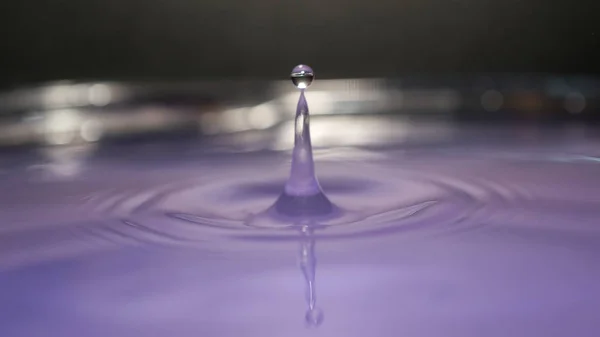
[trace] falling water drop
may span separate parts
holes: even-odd
[[[309,110],[305,95],[305,89],[312,83],[314,76],[312,69],[305,65],[298,65],[293,70],[291,74],[292,81],[301,91],[297,106],[295,118],[294,149],[293,148],[291,170],[289,178],[285,185],[285,189],[275,204],[275,208],[279,213],[290,216],[304,216],[325,215],[332,212],[333,206],[323,192],[316,177],[315,172],[310,133],[310,121]]]

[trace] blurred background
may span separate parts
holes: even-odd
[[[288,148],[297,93],[288,78],[291,68],[302,62],[314,67],[317,79],[306,96],[312,109],[314,142],[323,146],[380,144],[412,138],[442,140],[451,133],[448,126],[465,125],[494,128],[500,125],[546,125],[587,128],[600,121],[600,35],[597,4],[593,1],[484,0],[480,1],[390,0],[363,1],[187,0],[152,1],[124,0],[3,1],[0,5],[2,75],[0,79],[0,146],[30,145],[59,146],[157,135],[213,139],[223,136],[248,150]]]

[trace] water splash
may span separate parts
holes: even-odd
[[[219,167],[219,176],[212,176],[206,172],[200,178],[195,170],[192,179],[169,184],[163,189],[154,188],[121,198],[115,198],[117,204],[124,207],[122,212],[112,205],[109,212],[138,224],[140,228],[147,228],[149,233],[164,232],[166,239],[180,237],[186,242],[197,240],[204,242],[209,234],[239,239],[266,240],[293,239],[301,228],[308,225],[317,237],[339,238],[381,233],[391,230],[412,227],[422,229],[433,226],[431,220],[445,219],[447,223],[464,218],[479,206],[476,199],[455,189],[442,186],[417,175],[403,173],[397,168],[385,173],[379,173],[380,168],[367,162],[358,163],[342,171],[324,162],[322,168],[327,183],[328,195],[324,193],[316,174],[310,130],[310,112],[306,97],[306,90],[314,82],[314,71],[306,65],[299,65],[293,69],[290,76],[293,83],[300,91],[295,118],[294,142],[291,167],[284,183],[277,180],[284,175],[274,168],[275,163],[266,163],[261,170],[257,164],[246,168],[246,175],[239,176],[239,166],[230,166],[233,171],[227,172],[226,167]],[[349,193],[348,186],[357,186],[356,181],[363,181],[363,185]],[[265,194],[268,190],[268,202],[262,203],[261,199]],[[248,188],[248,177],[256,182]],[[333,185],[333,176],[342,182]],[[336,203],[330,201],[329,197],[336,198]],[[164,220],[165,215],[169,220],[168,225]]]
[[[290,175],[285,185],[284,191],[274,205],[275,210],[283,215],[294,216],[309,216],[330,214],[333,210],[333,206],[322,190],[315,173],[312,147],[310,133],[310,118],[308,105],[305,96],[305,89],[313,82],[314,74],[310,67],[303,65],[298,65],[292,72],[291,78],[296,86],[301,90],[297,106],[295,119],[294,146],[292,154],[292,162]]]
[[[511,187],[506,191],[482,182],[462,181],[453,175],[447,177],[427,171],[410,160],[397,161],[396,156],[381,155],[377,164],[363,159],[341,169],[339,163],[323,160],[319,169],[327,195],[322,188],[316,173],[310,131],[310,113],[305,91],[314,82],[314,71],[304,64],[293,68],[290,78],[300,92],[295,117],[294,144],[291,168],[283,167],[279,157],[266,157],[244,168],[246,174],[240,175],[240,165],[222,165],[213,170],[214,162],[203,166],[203,174],[198,176],[197,166],[179,170],[176,181],[161,171],[159,176],[148,177],[149,188],[138,186],[139,182],[132,182],[132,187],[88,198],[99,218],[109,216],[117,221],[98,222],[98,236],[105,236],[117,243],[128,242],[196,245],[216,245],[221,250],[220,240],[227,239],[249,242],[258,240],[273,242],[284,240],[297,240],[299,231],[310,230],[310,237],[322,239],[354,238],[396,232],[414,232],[419,235],[458,233],[469,230],[488,220],[492,209],[509,206],[522,198]],[[309,310],[313,318],[320,316],[313,309]]]

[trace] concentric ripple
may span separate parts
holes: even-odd
[[[115,193],[114,191],[90,199],[97,211],[108,217],[121,220],[108,222],[110,231],[122,237],[139,236],[147,242],[190,244],[225,239],[258,240],[297,240],[299,229],[305,226],[313,227],[315,238],[330,238],[359,237],[397,232],[425,235],[447,235],[475,229],[496,211],[517,202],[521,204],[528,199],[526,192],[469,177],[464,179],[425,172],[409,165],[404,168],[396,162],[365,163],[335,161],[319,163],[319,177],[324,191],[337,207],[333,213],[323,217],[287,217],[274,213],[271,208],[280,193],[285,182],[288,167],[267,162],[248,165],[241,175],[238,166],[234,164],[214,170],[199,168],[194,179],[194,172],[179,172],[180,179],[172,183]]]
[[[600,235],[596,220],[600,215],[600,199],[596,196],[600,185],[597,181],[598,165],[594,163],[543,161],[538,160],[508,161],[502,158],[494,159],[473,151],[470,156],[447,156],[440,159],[437,153],[405,151],[400,157],[395,151],[364,151],[343,156],[319,156],[316,160],[321,187],[335,206],[333,214],[319,218],[285,218],[269,210],[282,192],[289,170],[285,155],[275,153],[249,157],[231,156],[221,160],[183,158],[163,162],[160,168],[145,167],[133,161],[117,165],[112,162],[102,162],[89,169],[86,181],[32,183],[4,196],[2,214],[5,221],[0,242],[0,268],[32,261],[133,245],[152,246],[185,246],[217,253],[233,250],[237,252],[284,247],[275,243],[299,239],[302,227],[311,226],[314,239],[334,240],[381,236],[396,240],[424,239],[468,235],[527,237],[534,233],[553,242],[568,235],[577,242]],[[256,246],[256,241],[270,244]]]

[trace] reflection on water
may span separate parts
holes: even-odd
[[[39,177],[47,181],[58,180],[70,180],[78,178],[86,167],[86,160],[97,151],[97,144],[82,144],[77,146],[53,148],[42,148],[37,151],[42,159],[38,162],[27,167],[27,170],[34,172]]]
[[[308,307],[305,318],[307,323],[312,326],[318,326],[323,322],[324,316],[323,311],[317,306],[316,287],[316,266],[317,262],[315,250],[315,239],[312,235],[312,230],[310,226],[302,226],[301,233],[302,233],[301,246],[299,258],[300,267],[303,273],[306,283],[306,299]]]

